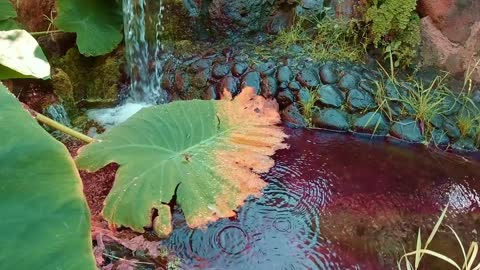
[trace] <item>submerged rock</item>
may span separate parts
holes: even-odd
[[[405,119],[398,122],[394,123],[390,131],[391,135],[397,138],[411,142],[418,143],[422,142],[424,140],[424,136],[423,136],[418,123],[415,120],[411,119]]]
[[[382,113],[376,112],[370,112],[358,118],[354,123],[354,130],[357,132],[372,134],[377,135],[388,135],[390,128],[388,121]]]
[[[347,131],[351,128],[346,113],[340,110],[336,109],[325,109],[315,112],[312,121],[315,126],[321,128],[325,128],[343,131]]]

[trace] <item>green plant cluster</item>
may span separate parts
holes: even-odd
[[[430,234],[424,244],[422,242],[421,230],[418,231],[417,240],[415,250],[405,253],[397,262],[398,270],[406,269],[407,270],[413,270],[422,269],[422,258],[426,255],[433,257],[442,261],[447,265],[451,265],[454,269],[463,270],[480,270],[480,264],[478,260],[479,243],[476,241],[471,242],[467,250],[466,247],[455,230],[451,226],[445,225],[455,237],[459,245],[459,250],[463,256],[463,261],[458,262],[445,254],[436,251],[429,247],[432,242],[439,231],[440,227],[446,216],[447,210],[449,205],[447,204]],[[413,264],[410,259],[412,256],[414,259]]]
[[[403,1],[391,0],[370,0],[366,3],[365,22],[368,33],[367,37],[366,44],[373,44],[374,46],[383,48],[386,54],[391,53],[394,57],[396,66],[408,65],[416,55],[417,48],[420,43],[420,19],[416,11],[417,0],[407,0]]]
[[[289,50],[295,45],[301,46],[304,50],[313,60],[322,61],[334,59],[338,61],[363,61],[365,54],[359,38],[359,32],[355,29],[356,21],[346,21],[335,18],[327,8],[320,13],[314,16],[305,16],[297,17],[291,27],[279,33],[274,42],[274,46]]]
[[[420,80],[413,78],[403,81],[396,78],[394,67],[393,58],[390,56],[390,63],[391,67],[389,72],[382,67],[387,80],[375,82],[377,89],[374,96],[376,102],[379,106],[377,110],[383,113],[390,121],[394,122],[400,117],[413,117],[420,125],[426,138],[426,143],[435,142],[433,139],[433,133],[438,121],[450,120],[459,129],[461,138],[472,138],[476,147],[480,147],[480,107],[472,99],[473,92],[472,83],[471,72],[465,75],[464,84],[459,93],[454,93],[448,86],[446,82],[449,75],[438,76],[430,83],[424,83]],[[473,71],[480,66],[480,60],[474,66]],[[396,105],[401,104],[401,111],[397,111]]]

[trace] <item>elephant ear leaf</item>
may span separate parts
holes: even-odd
[[[249,195],[259,196],[266,183],[260,178],[259,173],[267,172],[275,163],[271,157],[276,150],[288,147],[282,142],[286,136],[281,128],[277,125],[280,121],[277,102],[255,95],[254,89],[248,88],[233,100],[211,101],[196,100],[190,101],[179,101],[164,105],[144,109],[125,122],[111,129],[99,137],[97,141],[81,149],[76,161],[79,168],[91,171],[95,171],[114,161],[120,165],[112,190],[106,199],[103,214],[104,218],[113,225],[129,227],[141,233],[145,227],[153,227],[160,237],[167,236],[171,231],[171,212],[167,204],[176,193],[176,200],[184,212],[187,223],[190,227],[199,227],[220,218],[233,216],[236,208],[240,206]],[[158,215],[152,216],[155,211]]]
[[[37,42],[29,33],[24,30],[12,30],[8,31],[0,31],[0,79],[23,78],[29,78],[50,79],[50,66],[41,48]]]
[[[2,216],[0,220],[0,264],[2,269],[55,269],[88,270],[96,269],[91,243],[90,226],[90,216],[85,199],[82,192],[82,186],[78,172],[65,146],[51,137],[22,107],[13,95],[0,83],[0,196],[1,200],[0,209]]]
[[[109,53],[115,49],[122,40],[122,22],[123,18],[121,12],[121,8],[117,1],[113,0],[57,0],[58,15],[53,23],[61,30],[67,32],[75,32],[77,35],[77,44],[80,52],[86,56],[97,56]]]

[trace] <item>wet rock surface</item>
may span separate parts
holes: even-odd
[[[391,129],[391,134],[395,137],[409,142],[413,142],[418,143],[422,142],[424,138],[420,129],[419,125],[417,121],[413,119],[404,119],[393,124],[392,128]]]
[[[319,97],[319,102],[324,105],[327,106],[335,107],[336,108],[340,108],[345,102],[345,98],[344,94],[339,91],[337,87],[330,85],[324,85],[317,90],[317,93]]]
[[[380,135],[384,136],[388,134],[390,130],[390,127],[388,121],[385,116],[378,112],[370,112],[355,120],[354,125],[354,131],[362,133],[366,133],[376,135]]]
[[[314,113],[313,119],[313,123],[316,127],[336,130],[345,131],[349,131],[350,127],[349,121],[346,113],[340,110],[336,109],[325,109]]]

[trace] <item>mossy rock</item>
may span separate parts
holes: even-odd
[[[182,0],[164,0],[163,5],[165,9],[163,13],[168,15],[163,17],[162,22],[162,28],[163,26],[162,35],[163,39],[174,40],[172,41],[187,40],[192,40],[195,35],[195,31],[194,27],[193,20],[186,8],[185,8]],[[198,21],[195,23],[199,23]]]
[[[76,106],[85,100],[106,100],[108,105],[118,99],[119,82],[122,75],[122,66],[124,62],[123,55],[123,49],[117,49],[114,53],[99,57],[86,57],[80,54],[77,48],[75,47],[67,51],[66,55],[62,57],[51,59],[52,66],[54,67],[56,72],[52,78],[52,82],[55,93],[62,98],[68,107],[72,106]],[[74,111],[76,108],[69,108],[68,111]]]
[[[78,115],[79,112],[76,106],[74,94],[74,89],[70,78],[66,72],[59,68],[55,68],[51,77],[52,84],[53,88],[53,92],[60,98],[67,112],[70,117]]]

